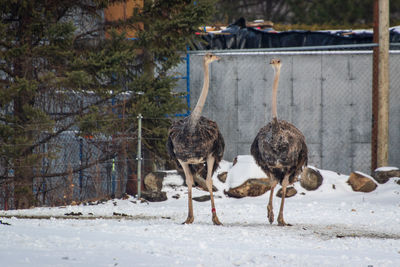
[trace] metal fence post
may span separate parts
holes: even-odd
[[[142,160],[141,153],[141,148],[142,128],[142,115],[139,113],[138,117],[137,115],[138,121],[138,135],[137,154],[138,165],[137,168],[137,182],[138,180],[137,189],[137,198],[140,199],[141,195],[141,164]]]

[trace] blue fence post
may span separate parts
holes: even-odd
[[[173,116],[178,117],[185,117],[190,115],[190,104],[191,106],[190,97],[190,57],[189,52],[185,55],[184,59],[186,62],[186,74],[185,76],[175,77],[178,79],[186,79],[186,91],[187,93],[185,97],[186,99],[187,105],[187,109],[186,113],[177,113]],[[187,47],[187,52],[189,49],[189,47]]]
[[[83,155],[83,139],[81,138],[79,138],[79,162],[80,166],[79,175],[79,180],[80,194],[82,194],[83,180],[83,172],[81,168],[82,167]]]
[[[187,100],[187,104],[188,108],[187,111],[186,116],[190,115],[190,81],[190,56],[188,52],[187,51],[186,58],[186,77],[187,93],[187,97],[186,95]]]

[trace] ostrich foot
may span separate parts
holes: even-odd
[[[219,220],[216,214],[213,214],[212,219],[212,220],[215,226],[216,225],[222,225],[222,224]]]
[[[267,207],[268,211],[268,219],[271,225],[273,223],[274,219],[274,214],[272,209],[273,208],[269,206]]]
[[[192,216],[188,216],[186,220],[184,220],[186,221],[181,224],[192,224],[194,220],[194,217]]]
[[[284,217],[278,217],[278,226],[292,226],[292,225],[285,222],[283,218]]]

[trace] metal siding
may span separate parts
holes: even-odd
[[[304,133],[309,151],[309,164],[321,168],[346,173],[353,171],[370,172],[371,121],[372,53],[287,53],[252,53],[247,51],[242,54],[238,52],[225,54],[213,51],[223,58],[218,62],[212,63],[211,70],[210,91],[202,114],[217,122],[226,142],[224,159],[231,161],[236,156],[242,154],[250,154],[250,146],[259,129],[271,119],[271,97],[273,77],[273,69],[268,65],[271,58],[278,57],[283,61],[278,94],[278,117],[292,123]],[[400,149],[396,149],[400,140],[400,104],[400,78],[393,74],[400,72],[400,54],[393,54],[391,58],[390,140],[389,157],[390,164],[398,166],[400,162]],[[191,100],[193,108],[199,96],[203,80],[202,53],[195,53],[191,55]]]

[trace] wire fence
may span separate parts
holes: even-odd
[[[373,111],[372,93],[373,69],[372,52],[373,46],[363,46],[359,49],[346,47],[328,47],[328,50],[315,49],[306,51],[275,51],[265,50],[213,51],[223,59],[211,64],[210,91],[202,114],[217,122],[225,140],[225,160],[232,161],[237,155],[250,153],[250,146],[258,130],[268,122],[270,118],[273,71],[268,65],[271,58],[280,57],[283,63],[278,94],[278,116],[293,123],[304,133],[309,151],[309,164],[324,169],[345,173],[356,171],[371,172],[371,135]],[[25,162],[20,164],[19,168],[33,170],[35,178],[25,185],[31,186],[37,205],[53,206],[120,196],[124,193],[136,194],[138,190],[138,159],[141,158],[142,179],[149,172],[164,168],[164,165],[156,165],[154,155],[144,149],[142,156],[137,155],[138,136],[136,132],[109,136],[102,134],[82,136],[75,127],[65,131],[49,141],[34,148],[34,153],[43,156],[39,163],[31,164]],[[392,46],[390,54],[390,92],[389,165],[400,166],[400,161],[400,89],[400,59],[399,46]],[[197,101],[203,83],[202,58],[205,51],[189,53],[183,64],[177,68],[182,74],[178,79],[176,92],[188,92],[188,97],[182,100],[189,106]],[[15,187],[25,182],[16,182],[14,169],[5,169],[1,166],[0,171],[7,174],[0,181],[0,209],[16,209]],[[144,133],[142,137],[145,143],[153,140],[162,141],[166,138]],[[146,117],[142,120],[170,120],[175,118],[163,117]],[[137,118],[120,118],[120,120],[137,121]],[[17,146],[32,146],[32,143],[21,143]],[[176,118],[188,115],[188,113],[176,114]],[[105,119],[96,121],[100,124],[110,121]],[[26,130],[31,130],[36,126],[47,126],[36,124]]]
[[[221,57],[221,61],[211,64],[211,74],[210,91],[204,109],[204,114],[217,122],[226,141],[225,159],[232,160],[236,155],[249,154],[250,146],[257,131],[271,119],[271,101],[272,83],[274,75],[273,70],[268,64],[271,58],[280,57],[282,65],[278,94],[278,117],[293,123],[304,133],[309,150],[309,164],[320,168],[345,173],[356,171],[371,173],[371,132],[373,125],[373,107],[378,104],[372,100],[373,66],[373,49],[376,44],[359,44],[351,45],[270,49],[261,49],[212,51]],[[400,160],[400,150],[398,144],[400,140],[400,110],[397,104],[400,96],[400,82],[398,77],[400,62],[399,46],[392,44],[390,54],[390,82],[389,165],[399,166]],[[201,61],[205,51],[191,52],[191,102],[195,102],[199,95],[203,78]]]
[[[126,134],[108,136],[104,134],[90,135],[83,136],[79,131],[64,131],[49,141],[36,147],[33,154],[41,158],[41,160],[32,164],[28,162],[21,162],[16,168],[30,170],[34,177],[31,181],[22,181],[15,175],[15,168],[4,169],[5,165],[0,166],[2,173],[6,172],[0,180],[0,209],[11,209],[23,207],[28,208],[24,203],[17,203],[25,200],[16,193],[17,187],[26,186],[31,187],[35,200],[35,205],[42,206],[57,206],[90,201],[120,197],[125,193],[136,195],[138,190],[138,181],[137,172],[139,163],[145,174],[162,167],[155,166],[156,159],[144,146],[141,158],[137,153],[138,136],[137,132]],[[165,138],[144,134],[143,138],[147,141],[165,141]],[[141,118],[145,121],[164,120],[171,120],[170,118],[164,117],[157,118],[156,117]],[[24,147],[32,146],[32,143],[21,143],[16,146]],[[15,145],[4,144],[1,148],[5,150],[7,146],[15,147]]]

